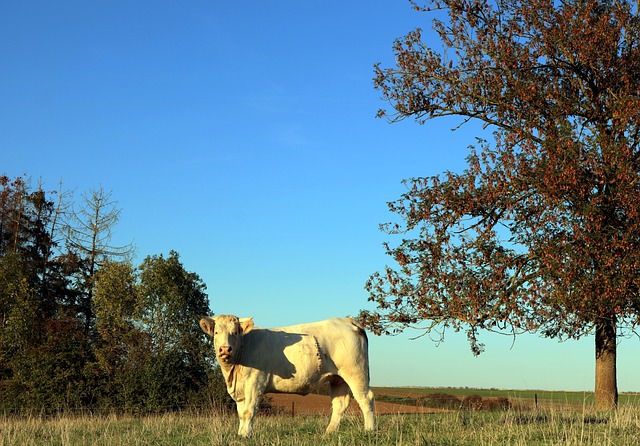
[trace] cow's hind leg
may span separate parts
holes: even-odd
[[[348,407],[350,400],[350,388],[344,380],[338,376],[335,376],[330,382],[330,392],[332,407],[332,414],[330,422],[326,430],[326,433],[333,432],[338,429],[341,420],[344,413]]]
[[[350,378],[345,377],[347,383],[354,397],[361,409],[364,419],[364,429],[367,431],[371,431],[375,429],[374,400],[374,396],[368,384],[367,380],[362,379],[359,377]]]
[[[373,393],[367,385],[367,389],[357,393],[357,396],[354,396],[360,407],[363,414],[364,420],[364,429],[367,431],[373,431],[375,428],[374,401],[374,397]]]

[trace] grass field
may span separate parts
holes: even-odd
[[[250,445],[288,445],[293,446],[310,445],[355,446],[378,445],[547,445],[640,445],[640,411],[624,409],[613,415],[592,415],[560,412],[518,413],[457,412],[429,415],[391,415],[378,417],[378,430],[368,435],[362,432],[361,417],[353,415],[346,418],[339,432],[327,436],[323,434],[327,419],[321,416],[287,417],[262,417],[257,420],[253,437],[247,440],[236,437],[236,419],[230,416],[216,417],[183,414],[141,418],[117,417],[95,418],[88,417],[48,419],[4,419],[0,424],[0,445],[58,445],[62,446],[77,445],[131,446],[138,445],[205,445],[209,446]]]
[[[525,405],[506,411],[455,411],[433,414],[400,415],[396,414],[377,416],[377,432],[367,434],[362,431],[362,416],[353,412],[344,419],[339,432],[325,436],[324,430],[328,422],[328,416],[317,415],[291,416],[259,416],[255,423],[253,438],[241,439],[236,436],[237,422],[235,415],[211,415],[188,413],[141,417],[123,416],[76,416],[44,418],[36,416],[16,417],[0,417],[0,446],[26,445],[94,446],[155,445],[195,445],[219,446],[238,445],[265,446],[269,445],[296,446],[309,445],[356,446],[379,445],[409,446],[520,445],[640,445],[640,408],[634,399],[634,405],[623,405],[614,413],[598,413],[590,411],[588,401],[582,393],[564,392],[519,392],[467,389],[459,389],[458,397],[473,394],[488,397],[504,396],[526,400],[536,393],[539,400],[559,402],[536,409],[525,409]],[[456,393],[455,389],[411,389],[401,391]]]

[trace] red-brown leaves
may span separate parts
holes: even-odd
[[[636,2],[541,0],[493,3],[477,1],[449,0],[434,6],[448,10],[448,20],[434,23],[443,48],[433,49],[424,42],[422,32],[417,29],[395,43],[396,68],[376,68],[375,84],[396,113],[379,113],[392,121],[411,117],[420,122],[442,116],[456,115],[464,119],[479,119],[496,130],[493,144],[484,141],[469,155],[467,171],[407,181],[408,192],[389,206],[404,222],[388,228],[406,238],[395,247],[386,247],[399,266],[373,275],[366,286],[380,310],[364,314],[379,331],[392,327],[400,329],[419,320],[432,321],[424,327],[428,330],[438,326],[467,329],[474,351],[478,352],[477,329],[540,330],[544,335],[577,338],[589,331],[594,320],[610,316],[635,324],[640,310],[640,22],[636,16]]]

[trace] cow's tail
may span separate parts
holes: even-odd
[[[370,379],[369,357],[368,346],[368,337],[365,329],[360,323],[353,319],[351,319],[352,328],[353,328],[358,337],[362,339],[363,351],[364,356],[366,360],[366,379],[367,385],[369,385]]]

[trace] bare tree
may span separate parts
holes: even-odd
[[[79,295],[78,310],[84,317],[85,334],[89,334],[94,320],[92,305],[93,291],[96,271],[105,260],[126,259],[134,252],[134,244],[129,244],[117,246],[111,244],[114,229],[119,219],[121,210],[117,206],[117,202],[113,200],[111,192],[106,192],[101,188],[92,190],[87,194],[83,194],[83,202],[80,208],[73,210],[68,227],[67,245],[71,253],[77,256],[81,264],[82,273],[77,284]]]

